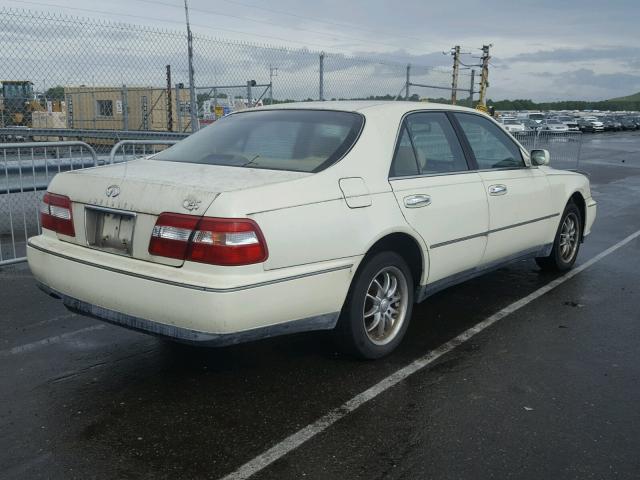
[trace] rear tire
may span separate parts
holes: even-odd
[[[582,220],[579,208],[571,201],[565,207],[554,241],[552,250],[550,255],[546,257],[536,257],[536,262],[542,270],[549,271],[563,272],[572,268],[578,255],[580,247],[582,232]]]
[[[344,351],[362,359],[377,359],[389,354],[399,345],[407,330],[412,312],[414,293],[414,285],[411,272],[405,260],[395,252],[385,251],[372,255],[359,270],[353,281],[340,317],[337,328],[338,341]]]

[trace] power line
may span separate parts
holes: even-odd
[[[191,11],[196,11],[207,14],[231,18],[263,24],[275,26],[279,28],[291,29],[313,33],[327,37],[349,40],[355,40],[367,44],[375,44],[393,48],[401,48],[405,45],[393,44],[367,39],[340,34],[323,32],[306,28],[289,25],[284,25],[266,20],[255,19],[250,17],[226,13],[205,9],[193,7],[189,7]],[[137,2],[165,6],[173,8],[182,8],[177,5],[156,0],[135,0]]]
[[[317,23],[324,23],[329,25],[338,26],[342,28],[348,28],[373,33],[377,35],[384,32],[380,30],[376,30],[360,27],[350,24],[332,21],[333,20],[312,18],[305,16],[281,10],[274,9],[246,3],[235,0],[222,0],[228,3],[249,8],[253,8],[264,11],[297,18]],[[413,40],[424,41],[421,38],[399,34],[395,32],[385,32],[388,34]]]
[[[115,16],[157,21],[158,22],[176,24],[183,26],[183,21],[164,19],[140,15],[111,12],[79,7],[71,7],[64,5],[33,1],[29,0],[7,0],[14,3],[26,4],[64,9]],[[331,45],[297,41],[280,37],[246,32],[220,27],[214,29],[210,26],[192,23],[191,25],[212,31],[225,31],[243,35],[252,36],[293,43],[305,46],[311,46],[330,49],[333,48]]]

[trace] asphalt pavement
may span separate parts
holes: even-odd
[[[416,307],[406,339],[397,352],[381,361],[363,362],[338,354],[328,334],[302,334],[220,349],[204,349],[179,345],[68,313],[60,303],[39,292],[25,264],[0,269],[0,478],[7,479],[217,479],[234,472],[302,429],[389,376],[560,277],[541,273],[533,261],[524,261],[439,293]],[[255,479],[415,479],[471,479],[500,478],[534,479],[639,478],[640,464],[640,240],[635,237],[552,290],[536,298],[352,411],[343,411],[339,420],[256,472]],[[640,133],[585,135],[580,168],[591,176],[593,195],[599,203],[596,223],[580,254],[577,265],[581,265],[640,230]]]

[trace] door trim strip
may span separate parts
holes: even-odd
[[[491,234],[510,229],[515,228],[537,222],[549,219],[556,217],[560,215],[560,213],[557,213],[549,215],[518,223],[476,234],[468,236],[458,238],[430,245],[430,249],[434,249],[445,246],[481,237],[487,236]]]

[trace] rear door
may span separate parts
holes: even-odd
[[[480,263],[486,244],[486,233],[488,226],[488,207],[482,179],[478,173],[471,171],[457,136],[446,114],[442,112],[417,112],[407,115],[402,124],[390,174],[390,182],[399,205],[407,221],[423,238],[429,249],[429,269],[428,282],[432,283],[476,267]]]
[[[490,214],[488,243],[482,262],[484,264],[530,252],[543,246],[549,241],[549,233],[554,231],[559,212],[554,211],[551,199],[549,183],[544,172],[536,167],[527,167],[520,148],[512,139],[490,120],[478,114],[457,112],[453,116],[458,122],[478,169],[488,201]]]

